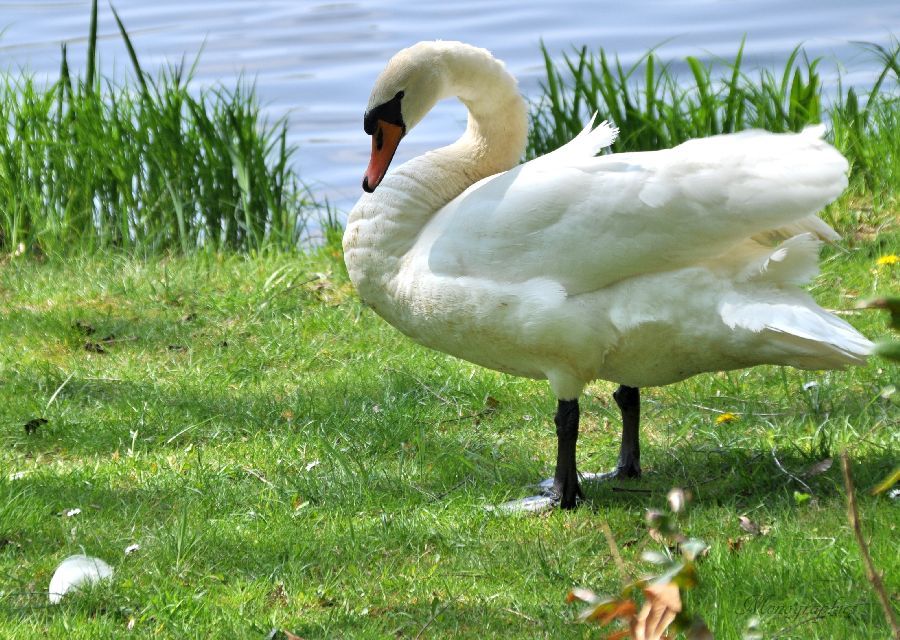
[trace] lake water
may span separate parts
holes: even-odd
[[[842,63],[845,84],[870,85],[878,68],[852,41],[890,42],[891,33],[900,34],[900,2],[893,0],[639,0],[628,2],[561,0],[454,0],[328,2],[274,0],[118,0],[114,3],[131,35],[145,70],[180,59],[183,53],[191,60],[203,48],[196,74],[198,84],[231,84],[241,74],[256,81],[261,100],[271,118],[288,116],[291,140],[301,147],[295,161],[300,174],[318,194],[346,211],[358,197],[371,143],[362,130],[362,116],[374,78],[394,52],[421,39],[463,40],[492,50],[519,79],[524,95],[537,97],[543,68],[539,45],[541,38],[553,53],[570,50],[571,45],[603,46],[628,64],[661,42],[661,56],[732,57],[745,33],[747,60],[752,66],[782,62],[794,46],[803,41],[809,53]],[[60,42],[68,42],[71,66],[84,68],[90,0],[0,1],[0,69],[23,67],[39,74],[52,76],[58,72]],[[464,127],[465,115],[461,105],[445,101],[403,142],[395,163],[455,139]],[[101,62],[105,71],[125,75],[131,65],[108,6],[100,2]]]

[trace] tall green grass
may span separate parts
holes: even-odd
[[[87,65],[83,76],[72,71],[63,45],[59,80],[47,86],[26,75],[0,75],[0,163],[0,252],[8,252],[23,244],[43,252],[121,248],[137,252],[190,251],[198,247],[244,251],[268,248],[294,249],[308,236],[307,220],[322,210],[290,165],[296,149],[287,143],[286,121],[264,122],[253,86],[240,80],[233,90],[223,87],[201,90],[190,87],[193,69],[182,62],[152,76],[144,71],[123,23],[112,8],[135,72],[120,83],[99,75],[97,64],[97,0],[91,6]],[[594,53],[583,47],[557,65],[544,47],[546,74],[543,97],[533,105],[528,158],[544,154],[573,138],[593,111],[615,122],[621,133],[615,151],[650,150],[673,146],[687,139],[755,127],[787,132],[821,120],[829,122],[834,143],[850,158],[855,185],[873,196],[877,204],[896,200],[900,174],[900,92],[900,42],[888,46],[864,45],[883,67],[876,83],[867,93],[840,86],[833,102],[825,105],[818,59],[811,59],[798,47],[789,55],[779,74],[765,68],[752,74],[745,69],[743,43],[732,60],[713,65],[688,55],[680,76],[652,50],[628,68],[601,49]],[[335,226],[331,211],[323,226]]]
[[[821,58],[810,59],[800,46],[791,51],[779,73],[767,68],[751,72],[745,68],[743,42],[732,60],[719,61],[715,66],[688,55],[679,66],[688,72],[678,75],[672,62],[665,62],[652,50],[626,68],[617,57],[611,58],[602,48],[592,53],[586,46],[564,56],[560,65],[542,45],[546,74],[542,97],[533,105],[528,157],[536,157],[559,147],[578,133],[591,113],[612,121],[620,128],[615,151],[638,151],[668,148],[689,139],[759,127],[776,132],[797,131],[811,123],[828,122],[834,142],[849,158],[857,185],[879,198],[895,193],[900,176],[900,138],[897,134],[900,105],[897,83],[900,78],[900,42],[895,40],[889,47],[871,44],[862,45],[878,62],[882,69],[873,87],[864,94],[839,85],[836,98],[826,105],[820,71]]]
[[[28,76],[0,76],[0,162],[0,251],[8,251],[22,243],[41,251],[62,252],[74,247],[83,250],[111,247],[148,253],[171,250],[186,252],[201,246],[229,250],[290,249],[298,246],[306,232],[306,222],[317,205],[290,165],[295,149],[286,142],[286,122],[267,123],[262,117],[253,86],[240,81],[235,88],[189,89],[193,68],[183,64],[168,67],[153,77],[143,70],[120,17],[115,16],[134,67],[134,77],[119,84],[100,75],[96,69],[97,1],[92,5],[87,67],[83,78],[71,71],[63,45],[59,81],[47,86]]]

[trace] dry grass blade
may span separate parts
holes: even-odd
[[[606,521],[601,521],[600,525],[610,549],[611,554],[618,570],[624,587],[632,581],[628,573],[609,525]]]

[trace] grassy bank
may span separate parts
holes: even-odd
[[[62,81],[46,89],[27,79],[7,79],[0,106],[9,123],[0,144],[0,612],[2,638],[284,638],[283,629],[304,637],[596,638],[597,630],[572,622],[579,608],[564,601],[569,588],[580,584],[600,593],[618,592],[620,580],[600,525],[608,522],[630,575],[644,574],[643,550],[666,551],[647,531],[643,514],[663,505],[670,486],[688,487],[696,499],[682,529],[712,545],[688,602],[721,639],[737,639],[749,618],[758,616],[767,638],[884,638],[888,632],[847,523],[839,466],[821,464],[845,446],[851,453],[866,537],[891,592],[897,593],[896,504],[867,492],[896,465],[899,367],[879,361],[844,372],[804,372],[770,367],[697,377],[671,387],[644,390],[642,480],[586,487],[587,501],[578,511],[533,517],[504,517],[483,507],[528,494],[527,484],[551,474],[554,460],[553,399],[545,384],[504,376],[413,345],[358,301],[346,276],[337,242],[308,253],[294,252],[311,202],[291,169],[283,124],[264,128],[252,92],[188,91],[189,72],[173,70],[151,80],[134,57],[135,81],[111,86],[90,63],[83,80],[68,72],[63,54]],[[832,116],[835,140],[854,159],[855,189],[824,214],[846,238],[827,250],[812,295],[872,337],[887,334],[885,317],[852,309],[858,299],[900,288],[900,266],[878,258],[899,254],[896,101],[885,85],[868,101],[846,91]],[[739,73],[730,93],[694,64],[695,93],[677,91],[655,62],[646,66],[651,92],[625,93],[620,150],[676,143],[696,126],[696,136],[756,122],[766,107],[790,130],[824,114],[813,62],[794,74],[797,57],[788,64],[787,84],[764,75],[757,85]],[[609,383],[595,383],[585,395],[579,457],[582,470],[606,470],[614,464],[620,426]],[[597,90],[566,93],[566,75],[548,68],[559,113],[536,110],[532,153],[581,125],[590,109],[613,117],[613,103],[588,103]],[[113,581],[48,607],[45,591],[55,566],[74,552],[99,556],[116,567]],[[599,84],[629,75],[608,64]],[[758,536],[741,529],[741,515],[760,526]],[[602,69],[583,56],[573,69]]]
[[[646,571],[640,552],[662,549],[645,531],[644,510],[661,506],[671,485],[691,488],[696,502],[682,529],[712,545],[689,603],[723,639],[737,638],[749,617],[759,615],[767,636],[785,638],[885,638],[885,620],[867,584],[846,516],[838,465],[814,476],[802,472],[846,445],[853,458],[865,533],[891,590],[897,591],[896,505],[866,493],[896,462],[898,408],[881,391],[898,380],[898,368],[879,362],[845,372],[803,372],[770,368],[705,376],[645,393],[643,480],[587,488],[588,502],[578,512],[521,518],[492,515],[484,506],[526,494],[526,485],[553,471],[553,400],[544,383],[511,378],[415,346],[357,302],[335,246],[312,255],[247,258],[214,256],[141,261],[109,255],[43,263],[18,257],[0,268],[0,634],[6,638],[207,637],[267,638],[271,629],[287,629],[302,637],[493,637],[526,638],[597,637],[597,630],[571,622],[578,607],[564,603],[568,588],[581,584],[601,593],[617,591],[620,581],[599,524],[608,521],[632,575]],[[880,255],[900,252],[897,233],[872,234],[869,226],[845,227],[844,245],[830,249],[812,291],[826,307],[847,308],[859,297],[900,286],[900,266],[875,266]],[[596,383],[586,393],[580,455],[583,470],[601,470],[614,464],[619,426],[610,384]],[[45,593],[53,569],[69,553],[99,555],[117,569],[113,582],[48,608]],[[845,317],[870,336],[885,334],[885,317],[855,311]],[[739,527],[741,514],[764,527],[765,534],[751,537]],[[846,202],[840,220],[870,219]],[[724,411],[737,415],[734,421],[717,421]]]
[[[183,63],[151,75],[144,72],[122,22],[118,26],[131,57],[133,73],[119,82],[98,75],[96,55],[97,5],[95,0],[90,24],[87,68],[80,74],[68,67],[66,48],[62,48],[59,81],[47,86],[24,74],[0,74],[0,160],[0,252],[10,252],[20,244],[42,253],[119,249],[145,255],[173,250],[184,253],[203,247],[228,250],[295,249],[306,236],[308,220],[318,218],[321,210],[291,167],[295,149],[286,142],[286,122],[265,123],[252,86],[240,80],[233,88],[198,89],[190,86],[192,70]]]

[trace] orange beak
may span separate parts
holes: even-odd
[[[369,164],[364,176],[362,186],[364,191],[371,193],[380,184],[386,173],[405,131],[403,127],[378,119],[375,132],[372,136],[372,150]]]

